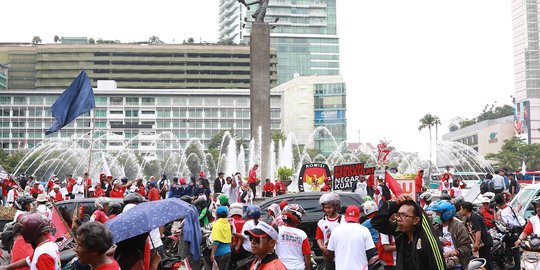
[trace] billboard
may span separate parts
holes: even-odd
[[[332,185],[332,190],[351,190],[353,183],[358,181],[361,176],[368,176],[373,175],[375,171],[375,167],[365,167],[365,163],[358,163],[354,164],[340,165],[334,167],[334,177]]]
[[[323,111],[315,111],[315,120],[336,120],[345,119],[345,111],[343,110],[325,110]]]
[[[304,164],[300,170],[298,183],[299,185],[299,191],[302,192],[307,191],[305,192],[319,191],[324,184],[324,180],[328,177],[331,177],[331,173],[329,168],[327,164],[321,163],[312,163],[308,164]]]
[[[530,144],[531,131],[530,128],[530,101],[523,101],[515,103],[514,108],[514,126],[515,136],[523,140],[525,143]]]

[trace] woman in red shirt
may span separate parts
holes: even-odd
[[[106,196],[105,191],[102,189],[100,184],[97,184],[95,187],[94,193],[94,197],[99,198],[97,197],[102,197]]]
[[[124,193],[125,187],[124,190],[121,186],[119,181],[117,180],[116,179],[113,183],[113,188],[110,192],[110,197],[113,198],[122,198],[124,197]]]
[[[149,201],[153,201],[160,200],[161,198],[160,194],[156,187],[156,183],[154,182],[150,182],[150,188],[148,194],[148,199]]]
[[[96,209],[92,215],[90,219],[90,221],[95,221],[99,222],[104,223],[109,220],[109,219],[106,214],[111,203],[111,200],[107,197],[100,197],[95,200],[95,205]]]
[[[490,202],[489,198],[485,198],[485,197],[481,199],[482,206],[479,212],[481,213],[480,214],[484,220],[485,223],[488,228],[493,228],[494,226],[493,222],[494,218],[494,214],[493,210],[490,209]]]
[[[111,233],[103,224],[96,222],[89,222],[84,224],[78,229],[77,234],[75,251],[80,262],[84,264],[89,264],[93,270],[119,270],[120,268],[118,263],[113,259],[106,256],[106,252],[109,250],[113,243],[113,238]]]

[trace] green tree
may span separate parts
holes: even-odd
[[[54,42],[57,43],[61,40],[59,36],[57,35],[55,35],[54,38]]]
[[[34,36],[32,39],[32,44],[35,45],[42,43],[42,41],[40,37],[38,36]]]
[[[428,128],[430,137],[430,143],[429,168],[430,168],[428,172],[429,177],[428,178],[430,177],[431,166],[432,158],[432,127],[435,126],[437,132],[438,126],[441,124],[439,117],[429,113],[423,116],[420,120],[419,119],[420,124],[418,128],[419,132],[426,128]],[[438,135],[436,131],[436,136],[439,136]]]
[[[187,41],[188,44],[193,44],[194,42],[194,38],[193,37],[189,37]]]
[[[148,43],[155,44],[164,44],[164,42],[158,37],[160,36],[151,35],[153,36],[150,36],[148,40],[150,42]]]
[[[88,44],[95,44],[96,42],[94,38],[89,38],[88,42],[90,43]]]
[[[505,140],[505,141],[499,152],[495,154],[491,153],[486,155],[486,159],[490,160],[495,161],[495,165],[501,168],[506,168],[510,170],[515,170],[521,167],[522,160],[525,158],[526,152],[526,146],[520,138],[514,137],[509,140]]]
[[[4,151],[0,149],[0,166],[1,166],[9,173],[13,173],[17,166],[23,158],[24,157],[26,153],[22,151],[17,151],[12,153],[8,155]],[[25,167],[27,166],[23,167],[18,171],[22,172],[26,171],[27,167]]]

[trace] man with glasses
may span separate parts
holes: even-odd
[[[256,227],[244,233],[249,236],[252,252],[255,258],[249,270],[285,270],[287,269],[275,253],[274,250],[279,235],[277,227],[273,227],[262,221],[260,221]]]
[[[425,213],[420,206],[415,203],[410,195],[401,195],[394,201],[382,201],[377,214],[371,221],[373,227],[381,233],[394,236],[397,253],[396,270],[402,270],[425,269],[444,270],[445,266],[442,247],[438,239],[434,236],[433,229]]]

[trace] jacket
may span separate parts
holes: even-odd
[[[397,224],[390,222],[391,216],[399,211],[399,207],[395,201],[385,201],[383,200],[376,215],[372,219],[371,223],[373,227],[381,233],[394,236],[395,240],[397,256],[396,269],[418,269],[445,270],[445,265],[441,243],[435,235],[426,214],[418,204],[415,204],[416,212],[419,213],[420,221],[414,231],[411,243],[406,234],[397,231]],[[407,265],[405,265],[405,257],[408,252],[411,256],[408,260]]]
[[[272,254],[269,254],[260,261],[257,259],[254,260],[251,265],[249,269],[252,270],[285,270],[287,269],[275,253],[270,253]]]
[[[463,269],[467,269],[472,255],[472,241],[464,224],[459,220],[454,217],[448,226],[448,230],[451,235],[455,249],[458,250],[459,254],[458,258]],[[443,227],[438,225],[435,229],[435,233],[437,237],[443,237]]]

